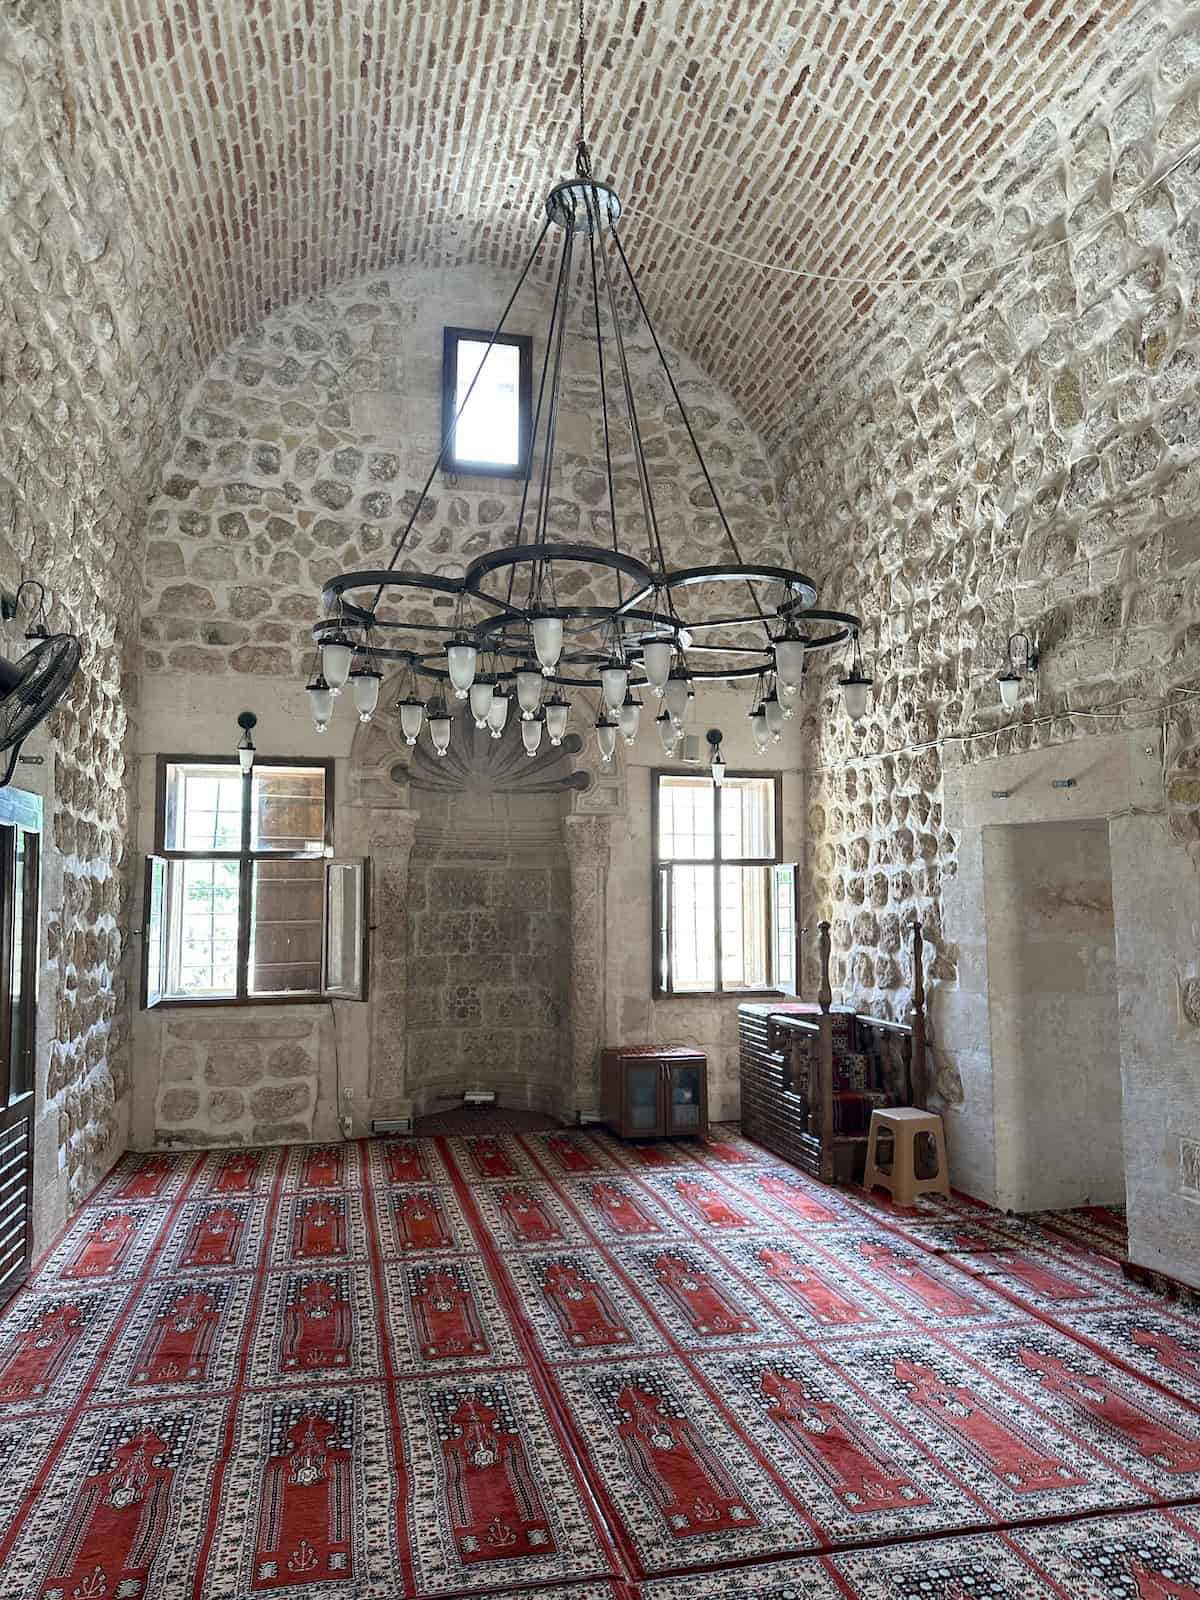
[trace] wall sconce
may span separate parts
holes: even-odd
[[[241,771],[245,774],[249,774],[253,767],[256,754],[256,748],[253,738],[252,731],[257,723],[256,714],[244,710],[237,718],[238,725],[244,732],[237,746],[237,753]]]
[[[725,762],[721,752],[722,731],[714,728],[707,731],[706,738],[711,750],[710,766],[713,785],[718,788],[722,787],[725,771]]]
[[[852,664],[848,675],[839,681],[843,696],[844,708],[851,721],[857,723],[865,715],[873,679],[864,673],[859,635],[856,630],[853,636]]]
[[[1026,633],[1020,632],[1010,636],[1007,643],[1008,669],[997,677],[1003,706],[1007,709],[1015,709],[1019,702],[1024,674],[1034,674],[1038,669],[1040,657]],[[1024,645],[1024,662],[1019,667],[1014,658],[1014,645],[1019,641]]]

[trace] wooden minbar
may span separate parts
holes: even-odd
[[[613,1133],[623,1138],[645,1138],[679,1136],[705,1136],[708,1130],[707,1063],[704,1053],[684,1048],[639,1047],[617,1047],[604,1049],[601,1060],[601,1117]]]

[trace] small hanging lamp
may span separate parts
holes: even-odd
[[[251,733],[257,722],[256,714],[248,711],[244,711],[237,716],[237,724],[244,732],[237,746],[237,753],[240,769],[245,775],[252,771],[256,754],[256,747]]]

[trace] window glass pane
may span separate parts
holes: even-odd
[[[795,871],[790,865],[775,868],[775,924],[773,941],[775,956],[775,976],[776,986],[795,993],[796,977],[796,932]]]
[[[768,919],[769,887],[767,869],[756,867],[722,867],[721,875],[722,988],[755,988],[768,986]]]
[[[708,866],[677,866],[670,873],[670,922],[672,987],[675,992],[712,991],[716,988],[715,893],[715,868]]]
[[[456,388],[453,402],[455,413],[470,388],[476,373],[480,373],[456,427],[454,445],[455,460],[515,467],[520,461],[520,347],[498,343],[487,352],[488,341],[462,338],[456,344]]]
[[[715,792],[711,777],[663,777],[658,780],[658,852],[661,860],[690,859],[711,860],[714,854]]]
[[[325,768],[256,766],[252,774],[251,797],[251,848],[256,851],[323,852],[325,836]]]
[[[331,993],[361,998],[363,983],[363,915],[364,871],[362,862],[330,862],[327,873],[324,987]]]
[[[727,778],[723,785],[721,799],[721,853],[724,858],[758,858],[773,859],[776,853],[775,840],[775,785],[772,779],[746,778]]]
[[[258,861],[253,864],[248,991],[252,994],[314,993],[320,991],[324,894],[324,863],[320,860]]]
[[[242,847],[241,830],[242,778],[237,765],[169,764],[167,768],[164,848],[168,850],[211,851],[237,851]]]
[[[174,860],[168,865],[167,892],[168,961],[167,994],[174,998],[231,997],[236,995],[238,928],[240,896],[239,865],[236,861],[198,861]]]

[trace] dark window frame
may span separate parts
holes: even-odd
[[[652,907],[651,987],[654,998],[769,998],[786,992],[769,984],[763,988],[727,987],[722,986],[721,866],[750,866],[768,869],[791,865],[783,856],[783,773],[727,769],[725,779],[768,780],[774,785],[774,854],[769,857],[725,857],[721,851],[721,786],[715,786],[714,831],[714,854],[708,857],[660,857],[660,792],[662,779],[686,778],[703,780],[705,774],[694,767],[675,766],[651,768],[651,843]],[[714,969],[717,988],[676,990],[667,982],[669,961],[664,958],[663,947],[668,925],[665,909],[670,899],[663,886],[675,866],[712,866],[714,873]],[[767,969],[773,973],[776,969],[774,899],[768,896],[766,915]],[[794,883],[796,935],[795,972],[799,973],[798,881]]]
[[[163,996],[153,1002],[153,1009],[276,1005],[321,1003],[325,998],[324,988],[277,995],[249,993],[249,961],[253,867],[256,861],[308,860],[329,863],[333,854],[334,824],[334,761],[329,758],[256,756],[252,772],[242,773],[241,822],[242,849],[234,851],[201,851],[166,848],[167,770],[174,765],[239,768],[237,756],[192,754],[160,754],[157,759],[155,811],[155,849],[148,861],[235,861],[239,863],[239,910],[236,994],[224,996]],[[324,831],[321,852],[250,849],[253,771],[264,768],[323,770],[325,796]],[[152,874],[147,869],[143,904],[143,1008],[149,1007],[149,929]],[[325,951],[322,943],[322,975]]]
[[[449,440],[443,469],[449,474],[520,479],[528,479],[532,454],[532,395],[533,341],[531,335],[513,334],[493,335],[492,331],[446,325],[443,336],[442,402],[442,437]],[[460,459],[456,454],[454,432],[459,401],[457,394],[457,347],[462,340],[517,348],[519,353],[518,407],[519,431],[518,462],[514,465]]]

